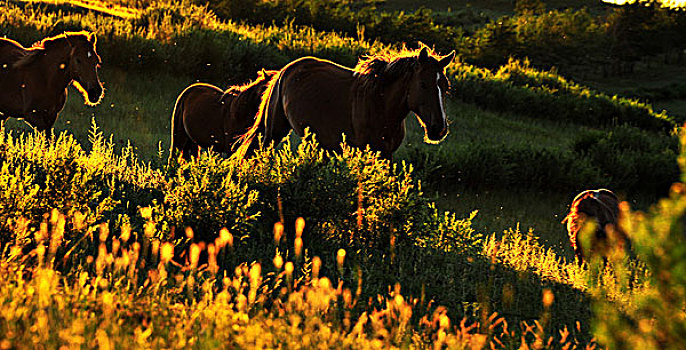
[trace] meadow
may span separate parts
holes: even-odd
[[[317,55],[352,66],[359,55],[398,50],[400,45],[364,40],[293,24],[256,25],[223,20],[189,2],[159,2],[137,9],[134,1],[118,1],[119,7],[87,9],[65,1],[42,4],[0,1],[0,32],[27,45],[44,36],[78,28],[97,31],[106,95],[98,107],[85,107],[74,89],[51,138],[31,132],[21,121],[8,120],[0,134],[0,252],[0,348],[45,347],[225,347],[465,348],[574,347],[678,347],[683,336],[683,259],[682,217],[684,194],[677,158],[681,152],[675,126],[682,120],[636,99],[615,96],[576,83],[551,69],[538,68],[526,60],[512,60],[491,69],[459,61],[450,66],[451,97],[447,104],[451,132],[441,145],[423,145],[421,127],[409,116],[408,135],[392,164],[369,153],[348,149],[342,154],[326,158],[313,139],[295,140],[242,162],[205,152],[197,162],[168,164],[170,115],[176,95],[191,82],[207,81],[224,87],[254,78],[259,67],[276,68],[301,55]],[[581,266],[574,263],[561,220],[575,191],[600,185],[613,188],[643,213],[626,213],[638,260],[614,255],[607,264],[600,260]],[[651,210],[658,197],[667,197]]]

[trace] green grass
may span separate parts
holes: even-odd
[[[191,78],[164,74],[150,75],[130,73],[114,68],[103,67],[100,78],[105,82],[106,94],[101,104],[95,107],[89,107],[83,104],[83,100],[72,87],[67,104],[56,124],[56,132],[69,131],[83,144],[87,144],[92,117],[107,138],[111,137],[116,148],[120,149],[130,143],[142,160],[156,162],[160,144],[164,153],[162,159],[166,159],[169,149],[170,117],[176,97],[187,85],[196,82]],[[562,256],[571,257],[571,252],[562,220],[575,193],[549,191],[542,185],[540,190],[522,190],[498,188],[485,188],[475,189],[435,179],[424,183],[429,195],[436,196],[439,209],[453,211],[464,217],[474,210],[480,211],[474,222],[474,227],[485,234],[498,233],[519,226],[522,231],[534,230],[546,247],[552,248]],[[407,122],[408,134],[398,153],[397,161],[405,160],[407,152],[419,147],[429,160],[440,152],[455,149],[467,149],[473,145],[488,143],[493,144],[532,146],[559,151],[569,150],[577,136],[585,130],[597,130],[573,124],[484,111],[472,105],[449,99],[446,107],[450,122],[450,132],[445,141],[438,145],[427,145],[423,143],[423,133],[414,116],[409,114]],[[28,126],[22,121],[11,119],[6,122],[7,129],[29,131]],[[627,193],[629,199],[641,198],[646,196],[639,193]],[[640,205],[639,209],[645,209],[646,205]]]
[[[511,113],[497,113],[484,110],[473,105],[464,103],[450,98],[446,105],[449,122],[450,133],[445,140],[446,144],[455,145],[473,143],[513,144],[534,144],[542,147],[556,149],[568,149],[576,137],[586,130],[592,130],[590,128],[569,123],[529,118]],[[411,115],[408,118],[408,129],[411,131],[407,139],[409,144],[421,142],[421,131],[415,117]]]
[[[466,7],[470,7],[474,9],[486,12],[493,16],[510,15],[514,13],[514,2],[510,0],[433,0],[429,2],[417,0],[386,0],[382,7],[394,10],[402,10],[415,9],[423,6],[435,10],[443,11],[450,9],[453,11],[458,11]],[[595,2],[582,2],[571,0],[546,0],[545,3],[547,9],[564,8],[580,8],[583,6],[593,9],[599,9],[609,7],[599,1]]]
[[[100,78],[104,83],[106,91],[103,99],[99,105],[92,107],[84,105],[83,99],[75,89],[70,86],[68,100],[55,125],[56,132],[69,131],[84,144],[88,139],[88,132],[93,118],[104,134],[111,137],[118,149],[126,145],[129,140],[142,159],[153,160],[158,152],[158,145],[160,141],[166,157],[170,144],[170,121],[176,98],[185,87],[195,82],[192,78],[167,74],[151,75],[126,72],[116,68],[105,67],[100,70]],[[5,124],[9,129],[27,131],[31,128],[22,121],[10,118]]]
[[[424,145],[416,121],[410,120],[408,137],[392,166],[368,154],[350,151],[340,157],[325,158],[310,142],[301,142],[292,152],[267,150],[258,157],[242,162],[204,154],[198,161],[165,166],[166,154],[157,162],[158,143],[168,149],[170,113],[177,94],[195,79],[173,74],[168,67],[146,71],[144,63],[128,71],[120,68],[103,67],[106,97],[98,107],[86,107],[73,90],[55,130],[73,132],[78,142],[67,136],[50,140],[28,133],[16,139],[0,133],[0,304],[0,348],[43,346],[205,348],[294,347],[300,344],[362,348],[464,346],[503,342],[505,349],[550,342],[584,345],[596,334],[591,331],[592,320],[605,317],[590,305],[607,301],[614,316],[643,304],[640,299],[665,289],[659,270],[683,276],[681,264],[653,264],[649,271],[641,264],[600,269],[563,262],[570,254],[561,220],[577,186],[589,186],[575,168],[546,169],[576,159],[570,149],[588,134],[610,145],[609,133],[640,137],[638,143],[657,135],[626,128],[591,128],[545,116],[517,115],[508,110],[498,113],[453,100],[448,103],[452,131],[442,145]],[[258,28],[228,24],[252,43],[231,52],[287,52],[280,58],[314,52],[351,57],[371,47],[332,35],[319,42],[315,31],[285,27]],[[637,242],[648,248],[653,237],[661,238],[654,252],[665,247],[684,252],[677,240],[666,240],[660,235],[681,225],[671,211],[660,215],[675,222],[668,226],[657,215],[655,235],[646,232]],[[297,253],[293,224],[297,216],[305,216],[305,252]],[[207,246],[207,265],[198,267],[197,240],[216,243],[214,252]],[[497,182],[459,184],[459,171],[468,172],[478,167],[473,179]],[[272,229],[277,220],[284,220],[287,240],[274,240]],[[627,192],[621,193],[640,209],[653,201]],[[572,180],[564,190],[544,190],[561,185],[541,179]],[[233,235],[230,245],[217,232],[226,226]],[[8,121],[6,128],[23,131],[22,122]],[[679,317],[683,320],[682,305],[666,305]],[[215,46],[199,45],[211,59]],[[226,43],[214,32],[207,43]],[[324,262],[318,277],[314,255]],[[417,170],[402,166],[402,160],[412,160]],[[90,129],[93,117],[104,135]],[[252,75],[245,66],[235,69],[245,76]],[[572,334],[560,342],[565,325]],[[191,226],[196,243],[183,230]],[[143,47],[162,47],[151,39]],[[345,259],[340,259],[339,247],[346,250]],[[130,139],[135,149],[122,148]],[[627,285],[624,272],[634,278]],[[631,325],[647,319],[639,315]],[[472,210],[480,210],[472,222]]]
[[[297,265],[295,274],[308,280],[310,254],[321,256],[327,276],[354,290],[362,277],[357,306],[349,311],[353,323],[365,318],[359,313],[368,309],[362,301],[381,293],[390,285],[400,282],[406,296],[425,295],[439,304],[450,306],[450,316],[478,319],[479,312],[504,311],[512,323],[541,316],[540,294],[543,287],[554,291],[559,304],[550,318],[552,328],[573,324],[576,319],[588,320],[588,309],[566,312],[570,301],[586,298],[577,285],[584,283],[578,266],[561,263],[555,254],[517,232],[486,242],[471,229],[469,220],[434,211],[408,170],[389,166],[368,154],[350,151],[333,159],[325,158],[308,142],[301,143],[294,153],[268,151],[244,163],[204,156],[198,162],[175,165],[170,169],[145,168],[127,152],[118,157],[95,131],[89,153],[68,136],[50,140],[30,134],[22,138],[9,138],[4,132],[0,137],[0,159],[4,160],[0,175],[4,206],[0,207],[4,251],[10,275],[20,274],[23,265],[35,269],[35,284],[52,284],[53,279],[43,280],[43,272],[50,274],[60,271],[68,288],[39,287],[42,297],[36,300],[28,293],[17,305],[41,308],[46,298],[74,310],[72,289],[100,285],[99,293],[92,295],[88,306],[108,308],[110,298],[123,301],[142,282],[142,299],[117,303],[117,308],[85,319],[78,311],[65,315],[65,323],[49,322],[55,331],[72,322],[85,322],[107,326],[103,321],[139,310],[155,321],[154,339],[159,341],[172,331],[168,325],[179,322],[192,328],[187,336],[197,338],[195,322],[175,313],[189,305],[213,305],[225,281],[215,284],[212,267],[200,269],[159,264],[160,254],[155,245],[176,244],[176,255],[186,250],[191,242],[184,239],[179,227],[192,227],[197,239],[212,240],[221,225],[226,225],[234,236],[231,254],[216,255],[218,267],[230,274],[235,266],[256,260],[262,263],[265,284],[247,318],[261,324],[259,311],[270,308],[271,300],[279,295],[288,300],[298,296],[278,287],[290,283],[275,276],[283,267],[270,265],[274,253]],[[268,230],[283,211],[289,234],[294,216],[306,216],[305,257],[291,250],[291,241],[275,242]],[[46,321],[40,312],[21,322],[8,318],[12,335],[12,341],[34,339],[54,344],[64,341],[27,328],[27,324]],[[131,319],[120,327],[88,328],[82,332],[91,335],[99,329],[119,341],[129,342],[139,323]],[[21,258],[15,253],[43,242],[49,245],[47,260],[40,250]],[[517,303],[501,302],[500,289],[517,285]],[[348,251],[345,268],[336,269],[336,251],[341,246]],[[425,299],[414,308],[418,317],[435,312]],[[167,305],[174,310],[158,315],[149,303]],[[494,288],[493,300],[483,300],[478,288]],[[232,287],[227,297],[239,303],[242,288]],[[66,215],[61,218],[58,213],[43,216],[45,208],[55,208]],[[55,307],[46,317],[51,320],[65,310]],[[389,233],[399,239],[387,251]],[[142,263],[130,265],[132,250],[136,255]],[[511,246],[512,254],[502,249],[494,250],[494,246]],[[79,330],[63,330],[62,334],[77,335]],[[536,271],[523,280],[521,271]],[[492,282],[486,270],[500,277]],[[576,336],[586,339],[587,327]],[[359,223],[349,219],[351,214],[362,219]],[[277,311],[270,323],[282,319]],[[204,341],[220,339],[208,334]],[[8,295],[12,293],[12,285],[5,285]],[[51,256],[62,257],[54,265]],[[504,335],[518,341],[517,335]],[[142,276],[140,282],[130,274]],[[18,266],[13,259],[23,259]]]

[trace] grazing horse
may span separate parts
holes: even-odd
[[[80,91],[88,105],[96,105],[101,100],[104,90],[96,72],[102,61],[96,51],[96,37],[94,33],[82,32],[67,32],[56,36],[47,38],[26,49],[14,40],[0,38],[0,122],[10,117],[21,118],[40,131],[48,130],[53,126],[67,99],[67,88],[71,83]]]
[[[619,202],[616,196],[612,191],[605,189],[589,190],[579,193],[574,199],[571,205],[569,213],[562,222],[566,224],[570,241],[576,256],[580,262],[584,260],[586,252],[597,252],[606,257],[608,251],[616,246],[625,250],[629,243],[628,237],[618,223],[618,218],[620,213],[619,206]],[[589,220],[595,220],[595,230],[592,234],[589,240],[582,240],[580,234],[583,230],[584,224]],[[589,242],[592,247],[584,247],[582,242]]]
[[[394,56],[377,56],[361,61],[354,70],[326,60],[309,57],[298,59],[285,66],[271,82],[263,98],[255,125],[243,137],[243,155],[247,152],[255,134],[264,127],[263,143],[280,142],[292,128],[301,138],[308,127],[316,136],[321,147],[328,150],[339,150],[345,133],[348,145],[362,148],[368,145],[372,151],[379,151],[382,157],[389,159],[399,147],[405,135],[405,118],[411,110],[416,114],[425,131],[425,141],[437,143],[445,137],[448,131],[444,103],[444,98],[449,84],[445,74],[445,68],[455,56],[455,51],[444,57],[436,56],[425,47]]]
[[[279,72],[262,70],[255,81],[242,86],[233,86],[224,91],[215,86],[202,83],[192,84],[183,91],[177,99],[172,117],[171,147],[170,156],[172,156],[176,149],[182,151],[183,158],[187,160],[198,155],[199,147],[213,147],[214,151],[226,153],[232,153],[232,148],[238,137],[242,135],[253,126],[259,107],[262,95],[266,89],[269,80]]]

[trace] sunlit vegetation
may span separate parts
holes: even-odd
[[[209,7],[189,1],[122,0],[106,2],[86,1],[0,2],[0,33],[27,44],[46,36],[80,28],[97,32],[107,93],[99,107],[85,107],[72,95],[53,136],[17,131],[15,121],[0,132],[0,349],[45,347],[260,348],[580,348],[597,346],[615,348],[677,348],[684,343],[684,184],[670,185],[684,173],[683,149],[673,129],[681,120],[637,100],[608,95],[574,82],[547,65],[558,54],[578,53],[608,30],[585,11],[541,11],[538,1],[518,1],[517,14],[495,22],[474,18],[467,32],[458,31],[449,17],[438,25],[429,10],[399,15],[359,11],[359,16],[370,16],[370,27],[351,29],[350,2],[277,2],[301,12],[321,3],[318,12],[285,16],[296,21],[261,23],[259,18],[218,16]],[[198,79],[224,86],[253,79],[259,68],[277,68],[302,55],[314,55],[352,66],[361,55],[400,50],[407,34],[419,39],[426,34],[460,33],[446,43],[439,37],[426,39],[442,52],[456,47],[463,56],[449,67],[451,135],[439,146],[421,144],[422,133],[414,121],[394,163],[379,159],[375,154],[346,147],[340,154],[324,154],[313,137],[264,150],[248,160],[227,159],[208,151],[192,162],[167,161],[169,108],[182,88]],[[622,208],[636,254],[629,257],[619,253],[582,265],[538,237],[540,231],[502,227],[484,232],[475,228],[476,210],[463,216],[439,209],[425,190],[450,188],[570,191],[604,185],[626,192],[670,195],[647,213],[633,213],[626,205]],[[684,25],[679,14],[661,9],[656,16],[673,20],[649,33],[656,36]],[[635,92],[644,102],[647,95],[682,96],[680,90],[654,89]],[[643,11],[634,8],[612,11],[619,24],[625,11]]]
[[[96,130],[91,131],[92,151],[86,152],[67,134],[48,139],[37,134],[16,138],[2,131],[2,225],[3,320],[0,332],[6,344],[78,344],[135,343],[148,338],[158,346],[250,345],[263,340],[270,344],[297,342],[306,334],[314,344],[333,340],[328,337],[319,338],[314,329],[328,329],[332,336],[380,342],[380,346],[466,341],[526,343],[589,341],[588,272],[541,247],[535,237],[513,231],[500,238],[478,234],[470,228],[470,219],[459,220],[449,213],[440,213],[424,198],[410,168],[398,168],[367,153],[351,150],[327,159],[311,140],[300,144],[294,151],[269,149],[247,162],[223,160],[214,155],[203,155],[198,163],[184,163],[165,170],[146,167],[128,149],[118,155]],[[628,291],[606,286],[613,296],[626,298],[647,288],[640,268],[637,285]],[[398,286],[388,294],[380,292],[398,282]],[[557,330],[566,327],[568,335],[560,337]]]
[[[204,153],[198,161],[157,169],[144,165],[127,148],[119,155],[95,128],[91,133],[92,151],[87,152],[67,134],[49,138],[39,135],[13,136],[4,131],[0,135],[2,222],[2,272],[0,338],[6,348],[26,344],[61,345],[148,344],[155,347],[258,346],[335,344],[353,348],[448,344],[477,348],[492,342],[495,346],[589,344],[591,319],[605,342],[678,342],[680,331],[662,332],[663,325],[679,325],[682,284],[675,284],[683,245],[679,221],[683,190],[675,184],[670,198],[648,215],[627,213],[640,262],[614,257],[611,265],[593,264],[590,270],[562,259],[540,245],[534,235],[509,230],[500,238],[475,233],[469,220],[438,212],[423,196],[410,168],[393,166],[366,152],[348,150],[339,156],[326,157],[311,140],[279,151],[270,149],[243,163]],[[619,311],[639,323],[640,332],[626,332]],[[643,317],[658,304],[662,311],[656,324]],[[598,300],[598,310],[590,308],[591,300]]]
[[[168,75],[187,76],[187,82],[199,80],[224,86],[254,78],[256,71],[262,68],[279,68],[291,60],[304,55],[314,55],[352,66],[360,55],[396,50],[394,46],[359,40],[328,32],[318,32],[309,27],[286,25],[253,26],[222,21],[204,7],[170,2],[156,2],[139,10],[139,15],[132,19],[100,15],[96,12],[60,5],[13,3],[0,4],[3,8],[1,26],[7,35],[29,43],[43,36],[69,29],[85,29],[97,31],[100,39],[98,48],[106,64],[104,69],[116,67],[128,73],[118,72],[117,84],[137,84],[140,79],[127,77],[122,74]],[[606,95],[575,83],[551,71],[536,70],[526,61],[513,60],[496,70],[481,68],[458,61],[449,67],[452,95],[466,102],[491,111],[512,113],[534,119],[548,119],[557,122],[585,125],[603,130],[627,123],[634,126],[656,131],[650,138],[665,139],[675,122],[665,112],[655,113],[649,105],[633,100]],[[457,135],[455,144],[447,141],[445,153],[439,152],[440,169],[428,168],[422,146],[418,155],[413,148],[400,154],[435,178],[465,179],[464,183],[471,184],[472,175],[486,183],[507,186],[513,183],[539,185],[543,183],[557,184],[561,189],[576,189],[593,184],[616,187],[623,170],[612,167],[602,168],[585,154],[579,156],[577,147],[558,152],[532,144],[527,140],[519,144],[476,144],[462,143]],[[146,118],[157,121],[140,127],[157,136],[158,140],[146,138],[146,157],[156,153],[159,138],[166,142],[168,110],[148,111]],[[649,181],[651,188],[666,189],[676,178],[673,169]],[[73,120],[70,129],[86,130],[91,118],[87,115]],[[113,112],[120,108],[121,100],[108,100],[107,93],[103,104],[110,105]],[[566,169],[578,169],[579,175],[565,179]],[[167,92],[171,102],[184,85]],[[118,114],[112,120],[130,120],[130,116]],[[674,152],[675,147],[659,148],[660,153]],[[655,150],[639,146],[638,151],[651,154]],[[624,167],[636,167],[630,155]],[[493,164],[503,164],[503,170],[492,171]],[[128,113],[140,114],[141,104]],[[535,174],[540,181],[530,181],[530,174]],[[542,156],[549,162],[531,161]],[[125,93],[132,89],[143,90],[137,86],[121,91]],[[637,186],[641,182],[637,180],[627,186]],[[674,162],[666,168],[677,169]],[[669,141],[657,141],[666,145]]]

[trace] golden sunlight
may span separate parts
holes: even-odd
[[[682,7],[686,7],[686,0],[661,0],[663,1],[659,1],[663,6],[673,8]],[[632,4],[636,2],[638,0],[603,0],[603,2],[619,5]]]

